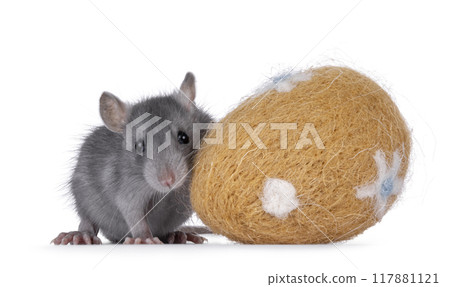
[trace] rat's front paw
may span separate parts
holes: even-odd
[[[123,243],[124,244],[130,245],[133,244],[164,244],[157,237],[145,238],[135,237],[137,238],[127,237]]]
[[[86,232],[74,231],[72,232],[63,232],[59,234],[56,238],[51,241],[54,245],[65,245],[69,244],[78,245],[90,245],[94,244],[96,245],[101,244],[101,240],[95,235],[89,232]]]
[[[167,238],[167,243],[172,244],[185,244],[189,241],[194,243],[197,244],[201,244],[208,240],[207,239],[195,233],[191,232],[174,231],[176,232],[170,232]]]

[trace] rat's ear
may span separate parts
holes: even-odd
[[[127,105],[119,99],[119,98],[108,92],[103,92],[100,99],[100,111],[101,117],[106,127],[110,130],[117,133],[121,133],[123,131],[126,124],[128,111]]]
[[[194,104],[196,93],[195,81],[195,77],[192,72],[187,72],[183,81],[180,87],[179,100],[189,109]]]

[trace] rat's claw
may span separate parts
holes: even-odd
[[[153,237],[152,241],[154,245],[155,244],[165,244],[157,237]]]
[[[137,237],[135,238],[127,237],[123,243],[124,244],[130,245],[133,244],[163,244],[157,237],[149,238],[143,238]]]
[[[91,237],[90,235],[85,233],[85,234],[82,235],[83,240],[85,244],[91,245],[92,243]]]
[[[145,241],[146,244],[162,244],[162,242],[158,239],[160,238],[154,237],[152,238],[147,238]]]
[[[102,243],[99,237],[95,236],[93,236],[93,243],[94,245],[98,245],[102,244]]]
[[[195,233],[186,233],[187,237],[187,240],[193,242],[195,244],[202,244],[206,241],[209,241],[206,238],[199,235]]]
[[[134,238],[128,237],[127,237],[123,243],[124,244],[134,244]]]
[[[59,234],[51,243],[55,244],[56,245],[65,245],[69,244],[78,245],[88,245],[97,244],[95,245],[101,244],[101,240],[95,235],[88,232],[72,231],[74,232],[70,232],[66,233],[64,232]]]
[[[187,242],[187,237],[186,233],[182,232],[176,232],[176,239],[175,241],[180,244],[186,244]]]
[[[188,240],[189,241],[192,242],[196,244],[201,244],[208,240],[207,239],[195,233],[178,231],[177,231],[169,233],[167,239],[167,243],[172,244],[186,244]]]
[[[63,232],[61,233],[54,239],[49,243],[51,244],[60,245],[62,240],[67,234],[68,233]]]
[[[167,239],[167,243],[169,244],[173,244],[175,240],[175,232],[172,232],[168,235]]]
[[[72,242],[74,235],[75,234],[69,233],[61,240],[61,244],[64,245],[66,245]]]
[[[77,234],[73,236],[73,240],[72,241],[74,245],[79,245],[82,239],[81,235]]]

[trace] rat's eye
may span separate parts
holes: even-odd
[[[135,151],[138,153],[144,153],[146,151],[146,147],[144,141],[140,141],[135,143]]]
[[[189,136],[185,133],[181,131],[179,131],[178,134],[177,138],[179,143],[182,144],[188,144],[189,142]]]

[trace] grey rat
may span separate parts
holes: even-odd
[[[190,193],[191,173],[194,166],[194,157],[197,150],[193,148],[193,123],[212,123],[212,117],[194,104],[196,92],[194,75],[188,71],[179,90],[169,94],[144,99],[132,105],[123,102],[111,93],[104,92],[100,99],[100,113],[105,126],[97,127],[86,138],[80,149],[77,162],[70,181],[70,191],[74,199],[77,212],[81,220],[77,231],[62,233],[52,241],[55,245],[64,244],[101,244],[97,235],[99,231],[112,242],[129,244],[150,243],[184,243],[188,241],[202,244],[203,238],[192,232],[176,231],[193,213],[190,203]],[[126,125],[146,113],[160,117],[159,122],[168,119],[171,123],[153,136],[153,146],[149,146],[145,132],[135,132],[131,143],[133,153],[126,149]],[[159,146],[171,142],[165,149],[157,151]],[[144,156],[153,148],[152,158]],[[205,135],[202,131],[200,138]]]

